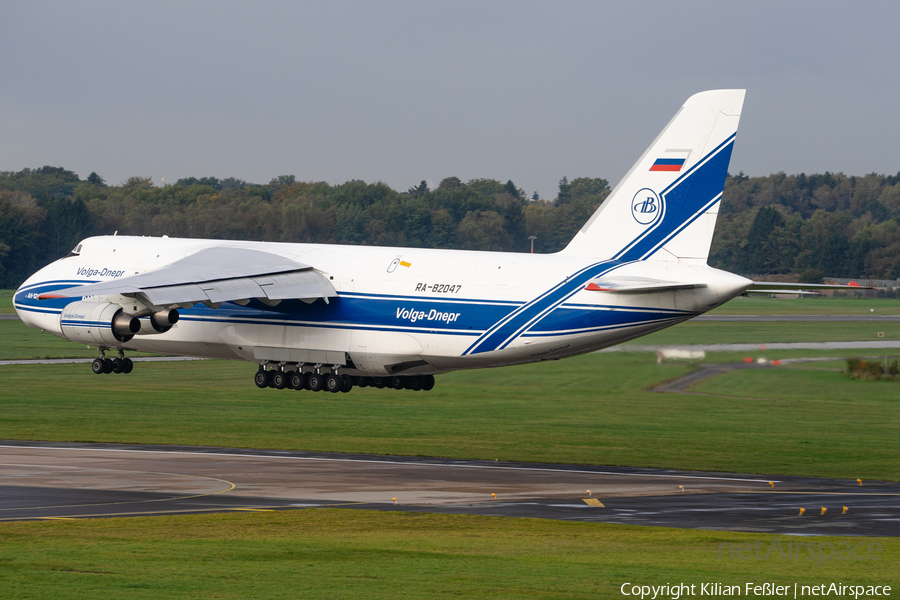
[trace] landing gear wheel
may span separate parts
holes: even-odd
[[[364,376],[357,376],[355,379],[355,385],[362,388],[369,386],[371,383],[371,378]]]
[[[93,360],[92,365],[92,371],[96,374],[105,374],[105,364],[104,359],[97,358]]]
[[[350,392],[353,387],[354,383],[354,377],[347,375],[341,375],[342,385],[340,391],[344,393]]]
[[[130,358],[127,358],[123,359],[123,363],[124,361],[123,373],[127,374],[131,372],[132,372],[134,365],[133,366],[133,362]]]
[[[278,374],[278,371],[271,369],[272,370],[268,370],[268,385],[271,389],[275,387],[274,382],[274,377],[277,372]]]
[[[287,384],[287,379],[284,372],[279,371],[275,371],[271,379],[273,387],[277,389],[284,389]]]
[[[402,376],[394,376],[390,378],[390,386],[394,389],[399,390],[404,389],[406,382],[406,378]]]
[[[264,370],[258,370],[255,375],[254,382],[258,388],[267,388],[269,385],[269,373]]]
[[[434,388],[435,383],[435,379],[433,375],[427,375],[423,377],[423,383],[421,389],[424,391],[429,391]]]
[[[119,374],[124,371],[124,366],[123,361],[119,358],[113,358],[112,361],[112,369],[113,373]]]
[[[289,387],[295,390],[301,390],[306,389],[307,374],[294,371],[289,374]]]
[[[406,388],[414,391],[418,391],[422,389],[422,377],[414,375],[407,377],[407,381],[408,387]]]
[[[112,359],[105,358],[107,359],[103,359],[104,365],[104,373],[109,373],[113,372],[113,363]]]
[[[311,391],[316,392],[320,391],[324,388],[325,384],[325,378],[322,374],[312,373],[308,377],[307,384],[307,388]]]
[[[293,376],[297,373],[292,370],[284,373],[285,379],[285,387],[288,389],[294,389],[293,383]]]
[[[329,374],[325,379],[325,389],[330,392],[337,393],[341,391],[341,387],[343,386],[343,382],[341,376],[334,374]]]
[[[384,378],[380,377],[372,377],[370,385],[379,389],[384,389],[386,386],[386,382]]]

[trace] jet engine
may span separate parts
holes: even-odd
[[[70,340],[93,345],[115,345],[128,342],[142,328],[139,319],[124,313],[123,307],[117,304],[86,301],[81,301],[68,304],[60,315],[60,328],[63,335]]]
[[[166,308],[149,315],[149,319],[140,319],[140,330],[137,335],[150,335],[164,333],[170,330],[175,323],[179,320],[179,314],[177,310],[173,308]]]

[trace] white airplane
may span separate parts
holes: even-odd
[[[744,98],[745,90],[715,90],[693,95],[683,106],[564,250],[551,255],[406,248],[112,236],[86,238],[70,254],[33,274],[15,293],[14,306],[25,324],[100,349],[91,367],[95,373],[132,371],[125,350],[256,362],[256,386],[349,392],[353,385],[431,390],[435,373],[559,359],[608,347],[690,319],[747,291],[755,282],[706,264]],[[105,358],[110,350],[118,350],[118,358]]]

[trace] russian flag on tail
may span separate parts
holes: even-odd
[[[658,158],[649,169],[651,171],[672,171],[676,172],[680,171],[685,162],[685,158]]]

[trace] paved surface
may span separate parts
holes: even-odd
[[[862,488],[854,481],[791,477],[768,478],[753,475],[612,467],[536,464],[218,448],[0,441],[0,520],[20,520],[200,513],[239,510],[281,510],[325,506],[538,518],[709,529],[808,534],[869,535],[900,535],[900,483],[866,482]]]
[[[19,318],[17,314],[0,314],[0,320],[19,320]]]
[[[676,393],[698,393],[688,391],[690,387],[704,380],[733,370],[750,369],[764,369],[777,368],[782,365],[846,360],[839,357],[816,357],[814,358],[797,358],[780,360],[780,365],[776,365],[769,361],[763,363],[755,362],[747,363],[743,362],[735,363],[701,364],[699,369],[672,381],[666,382],[651,389],[648,391]],[[842,369],[829,369],[839,371]]]

